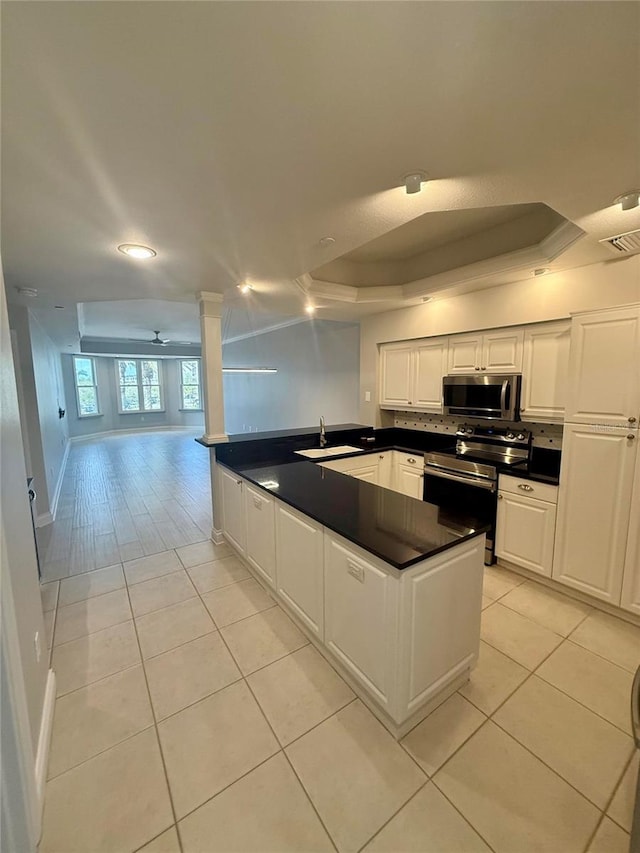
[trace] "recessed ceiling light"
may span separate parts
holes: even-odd
[[[250,292],[253,288],[253,287],[250,283],[246,282],[237,285],[237,287],[242,294],[246,294]]]
[[[156,251],[149,247],[137,244],[122,244],[117,247],[119,251],[130,257],[137,259],[148,259],[156,256]]]
[[[305,306],[305,310],[309,315],[313,315],[314,314],[316,310],[315,306],[310,303]]]
[[[549,273],[550,272],[549,268],[538,268],[533,271],[533,274],[535,277],[542,276]]]
[[[404,176],[402,180],[407,194],[412,194],[419,193],[422,189],[422,183],[427,182],[427,177],[425,173],[420,171],[418,171]]]
[[[620,203],[622,211],[633,209],[638,207],[640,203],[640,190],[630,190],[614,199],[614,204]]]

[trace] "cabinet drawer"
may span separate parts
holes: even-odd
[[[555,504],[557,504],[558,487],[554,485],[534,481],[510,476],[500,475],[499,480],[499,491],[516,494],[522,497],[529,497]]]

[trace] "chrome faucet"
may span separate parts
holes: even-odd
[[[326,446],[327,442],[325,431],[325,424],[324,417],[321,416],[320,419],[320,440],[319,438],[320,447],[323,448]]]

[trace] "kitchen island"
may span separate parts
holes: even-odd
[[[231,455],[229,444],[220,447],[222,459],[214,465],[215,493],[220,503],[222,534],[260,580],[396,738],[404,734],[467,680],[478,657],[485,529],[465,511],[453,512],[297,458],[255,465],[255,443],[245,459],[239,444]]]

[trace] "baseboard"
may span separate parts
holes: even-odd
[[[142,433],[154,431],[196,432],[200,428],[185,426],[177,426],[166,426],[144,427],[122,429],[106,430],[90,434],[74,436],[68,440],[73,443],[77,443],[102,437],[136,433]]]
[[[44,806],[45,786],[46,782],[51,738],[53,723],[56,692],[56,677],[53,669],[49,669],[45,692],[40,730],[37,751],[35,769],[37,791],[40,805],[40,814]]]
[[[56,514],[64,476],[68,460],[70,449],[70,441],[67,439],[63,459],[60,467],[52,501],[50,505],[50,513],[53,521],[55,521]]]
[[[212,528],[211,533],[211,539],[213,543],[217,545],[224,544],[227,540],[224,538],[222,530],[217,530],[216,528]]]

